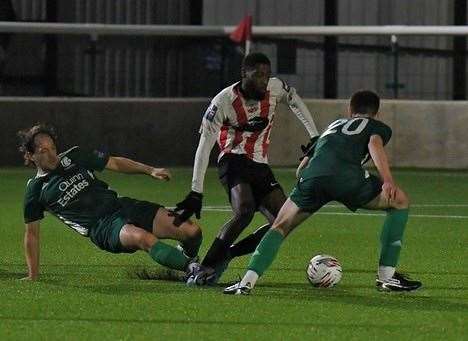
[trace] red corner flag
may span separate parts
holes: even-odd
[[[246,15],[238,25],[234,31],[230,34],[230,39],[238,43],[251,40],[252,30],[252,16],[250,15]]]

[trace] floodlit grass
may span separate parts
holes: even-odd
[[[397,171],[396,178],[409,195],[413,203],[401,258],[401,269],[423,282],[424,288],[414,293],[379,293],[374,287],[378,247],[378,237],[383,220],[383,216],[353,214],[338,206],[332,205],[324,208],[295,231],[284,244],[277,259],[249,297],[234,297],[221,294],[223,286],[243,274],[248,257],[234,260],[222,279],[222,286],[207,288],[188,288],[156,264],[143,252],[130,255],[115,255],[98,250],[89,240],[78,235],[51,216],[46,216],[41,227],[41,276],[38,282],[19,281],[26,273],[23,251],[22,197],[27,178],[34,174],[29,170],[9,168],[0,170],[0,230],[2,238],[0,269],[0,339],[80,339],[193,339],[215,340],[234,339],[340,339],[344,340],[387,339],[427,340],[432,339],[459,340],[466,338],[468,315],[467,291],[468,267],[468,174],[459,172]],[[149,200],[172,206],[187,193],[191,178],[191,169],[173,169],[174,179],[169,183],[157,182],[147,177],[123,175],[105,172],[100,176],[122,195]],[[335,289],[313,289],[305,279],[305,267],[311,256],[323,252],[333,255],[341,261],[343,268],[343,279]],[[201,224],[204,232],[203,255],[220,227],[230,216],[229,211],[207,209],[202,214]],[[224,207],[228,205],[226,195],[217,180],[215,170],[209,170],[207,177],[204,203],[206,207]],[[287,193],[294,185],[293,170],[277,169],[275,174]],[[252,230],[264,222],[263,216],[257,215],[248,230]],[[143,280],[136,275],[143,271],[157,279]]]

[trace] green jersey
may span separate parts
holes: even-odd
[[[384,145],[390,140],[392,132],[390,127],[382,122],[369,117],[355,117],[351,118],[339,119],[330,124],[320,137],[317,142],[314,153],[307,167],[304,171],[306,171],[308,176],[323,176],[341,174],[357,171],[362,172],[362,166],[369,158],[368,143],[372,135],[378,135],[382,138]]]
[[[98,225],[99,220],[113,212],[119,208],[119,203],[117,193],[109,189],[106,183],[96,178],[94,171],[103,171],[108,161],[109,155],[98,151],[88,152],[78,147],[74,147],[59,155],[59,164],[56,169],[48,173],[42,174],[38,173],[36,177],[29,180],[27,185],[24,202],[24,220],[26,224],[44,218],[44,211],[50,212],[67,225],[82,235],[87,236],[88,230]]]

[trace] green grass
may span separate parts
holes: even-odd
[[[409,194],[414,205],[406,232],[400,267],[424,283],[424,289],[410,294],[379,293],[374,288],[379,233],[383,218],[376,216],[333,214],[349,212],[339,206],[325,207],[321,212],[304,223],[284,244],[276,261],[261,280],[251,296],[243,297],[226,296],[221,293],[223,286],[198,289],[187,288],[183,283],[166,280],[140,280],[134,274],[143,269],[164,279],[164,271],[142,252],[131,255],[113,255],[99,250],[88,240],[70,230],[49,215],[41,226],[41,276],[38,282],[19,281],[26,271],[22,247],[23,230],[21,202],[25,183],[32,171],[9,168],[0,170],[0,230],[2,238],[0,269],[0,339],[80,339],[196,339],[214,340],[227,339],[332,339],[355,340],[372,339],[425,340],[432,339],[461,340],[467,336],[468,307],[467,300],[468,259],[467,255],[468,235],[468,173],[396,171],[397,180]],[[157,182],[145,177],[103,173],[102,178],[121,194],[154,201],[171,206],[184,196],[189,187],[191,175],[189,169],[174,169],[174,180],[170,183]],[[314,289],[305,280],[305,267],[309,259],[320,251],[335,255],[343,264],[343,279],[335,289]],[[222,223],[230,217],[229,212],[204,211],[201,222],[204,232],[203,255]],[[227,206],[227,200],[213,169],[207,175],[205,202],[206,206]],[[224,283],[237,279],[237,274],[243,274],[248,258],[234,260],[222,279]],[[293,186],[293,171],[279,168],[275,173],[286,192]],[[263,223],[263,218],[258,214],[248,231]]]

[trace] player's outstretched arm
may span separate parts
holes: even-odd
[[[36,221],[25,224],[24,244],[25,256],[28,268],[28,276],[23,280],[37,280],[39,275],[39,263],[40,245],[39,241],[40,223],[39,221]]]
[[[171,177],[170,173],[167,169],[163,168],[156,168],[127,158],[111,156],[108,161],[105,168],[114,171],[131,174],[145,174],[157,179],[169,181]]]
[[[378,135],[372,135],[369,142],[368,147],[369,152],[374,163],[384,183],[382,187],[382,190],[389,200],[395,200],[398,188],[395,183],[392,175],[390,169],[387,156],[384,147],[382,138]]]
[[[178,220],[183,221],[189,219],[194,213],[198,219],[201,219],[201,214],[204,180],[209,161],[209,156],[219,134],[221,127],[225,121],[223,98],[223,91],[212,100],[203,117],[200,129],[200,138],[196,152],[193,170],[191,190],[185,198],[176,205],[176,211],[179,215]]]
[[[319,135],[317,128],[310,112],[300,96],[296,92],[294,88],[290,88],[287,95],[287,103],[292,112],[293,112],[302,123],[306,129],[310,137],[314,137]]]

